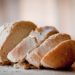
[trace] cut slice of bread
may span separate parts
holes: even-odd
[[[40,62],[43,56],[50,50],[56,46],[63,41],[70,39],[71,39],[69,35],[67,34],[61,33],[57,33],[59,34],[55,34],[51,36],[42,43],[39,47],[35,49],[31,52],[27,53],[26,60],[31,64],[37,67],[38,69],[40,66]]]
[[[64,41],[57,45],[57,46],[50,50],[47,54],[45,54],[45,56],[42,58],[41,63],[43,66],[47,68],[59,69],[59,68],[69,67],[74,62],[74,56],[73,56],[73,52],[72,51],[73,51],[73,48],[72,47],[75,46],[75,43],[72,42],[75,42],[75,41],[71,40]],[[74,45],[72,46],[72,45]],[[73,44],[72,44],[73,43]],[[75,49],[74,50],[75,50]]]
[[[36,30],[31,32],[29,36],[21,41],[13,50],[9,52],[7,57],[10,61],[16,63],[14,62],[18,62],[24,59],[28,51],[29,52],[30,52],[37,47],[49,36],[53,34],[58,33],[58,32],[54,27],[50,26],[44,26],[46,27],[41,27],[36,29]]]
[[[19,21],[21,22],[17,22],[8,26],[9,25],[6,25],[4,30],[1,32],[0,37],[0,63],[3,63],[8,61],[7,58],[7,56],[8,52],[12,50],[22,39],[28,36],[32,29],[33,31],[36,27],[37,26],[33,23],[28,21]]]
[[[58,31],[55,27],[51,26],[43,26],[45,27],[36,28],[36,30],[31,32],[30,35],[30,37],[35,37],[38,43],[39,44],[40,44],[46,39],[50,36],[54,34],[58,33]]]
[[[38,45],[35,38],[27,37],[27,38],[22,40],[13,50],[8,53],[7,57],[10,61],[15,63],[16,62],[22,61],[26,55],[26,54],[28,51],[29,49],[29,51],[33,49],[38,46]]]

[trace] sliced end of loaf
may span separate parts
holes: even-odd
[[[8,61],[7,56],[8,52],[12,50],[17,44],[23,40],[23,38],[27,37],[31,31],[35,29],[36,27],[37,26],[33,23],[28,21],[19,21],[21,22],[17,22],[13,24],[8,27],[2,32],[1,31],[0,37],[0,41],[1,39],[0,44],[0,57],[2,61],[0,61],[0,62],[4,61],[2,62]],[[6,36],[5,34],[6,32]]]
[[[70,66],[73,62],[74,60],[72,51],[72,47],[71,44],[72,40],[66,40],[68,41],[64,41],[56,46],[56,47],[51,50],[42,58],[41,63],[44,67],[57,69],[60,68],[66,67]]]

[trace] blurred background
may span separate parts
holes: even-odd
[[[60,29],[60,32],[65,32],[70,34],[71,35],[73,36],[71,37],[75,39],[75,0],[0,0],[0,25],[4,25],[3,24],[17,21],[22,20],[28,20],[33,22],[39,26],[50,25],[52,25],[58,28],[59,31]]]

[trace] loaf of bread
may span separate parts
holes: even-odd
[[[20,42],[22,42],[20,41],[24,39],[23,38],[27,37],[31,31],[35,29],[36,27],[37,26],[33,23],[28,21],[19,21],[21,22],[17,22],[13,24],[9,25],[4,25],[4,26],[0,34],[0,63],[4,63],[8,62],[7,55],[9,52],[10,51]]]
[[[7,57],[10,61],[15,63],[16,62],[22,61],[25,57],[28,51],[29,52],[30,52],[37,47],[49,36],[53,34],[58,33],[58,31],[56,30],[57,29],[51,26],[44,26],[46,27],[41,27],[36,29],[36,30],[31,32],[29,36],[21,41],[14,49],[13,47],[13,50],[8,53]]]
[[[9,64],[11,61],[13,65],[15,68],[29,69],[34,68],[40,68],[42,66],[45,68],[49,68],[58,69],[71,66],[72,69],[73,67],[74,69],[75,65],[74,63],[73,65],[71,64],[75,62],[75,40],[72,40],[69,34],[63,33],[59,33],[59,32],[56,28],[52,26],[48,26],[40,27],[39,28],[33,23],[29,21],[21,21],[14,23],[15,24],[10,23],[6,25],[4,25],[0,27],[0,64]]]
[[[69,67],[74,61],[74,56],[72,51],[75,50],[75,49],[71,48],[75,46],[75,41],[73,40],[67,40],[62,42],[52,49],[46,54],[45,55],[42,59],[41,62],[42,65],[47,68],[59,69],[60,68]]]
[[[28,53],[27,52],[26,60],[31,64],[37,67],[38,68],[39,68],[41,64],[40,63],[40,62],[42,58],[46,53],[54,48],[60,43],[63,41],[70,39],[71,39],[69,35],[67,34],[62,33],[58,33],[56,34],[55,34],[51,36],[47,37],[49,38],[45,40],[40,46],[36,48],[32,51]]]

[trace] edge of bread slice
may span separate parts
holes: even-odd
[[[37,26],[33,23],[28,21],[20,21],[18,22],[17,22],[8,26],[6,25],[5,29],[1,32],[0,37],[0,63],[3,63],[8,61],[7,56],[8,52],[12,50],[22,39],[28,36],[32,29],[33,31],[36,27]]]

